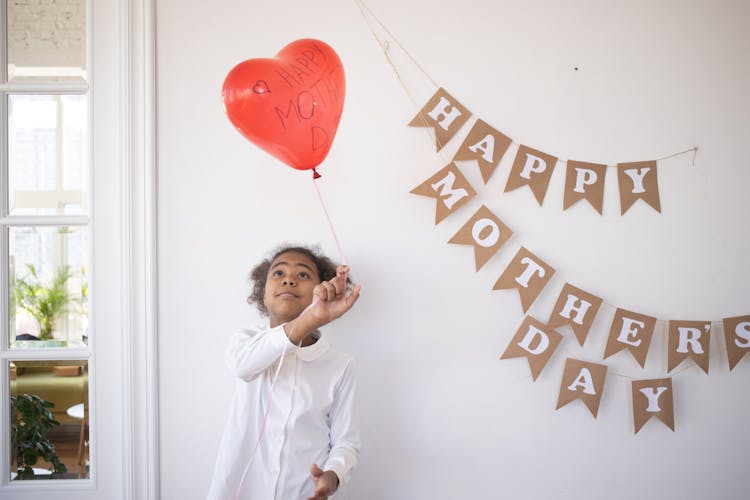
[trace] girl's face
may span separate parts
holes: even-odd
[[[264,293],[263,301],[269,313],[270,326],[274,327],[298,317],[307,306],[311,304],[313,297],[313,289],[320,281],[315,263],[306,255],[295,252],[286,252],[277,256],[272,262],[268,272]]]

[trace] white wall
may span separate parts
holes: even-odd
[[[231,1],[162,0],[158,2],[158,78],[159,342],[160,355],[162,498],[200,499],[207,488],[233,384],[221,360],[228,334],[257,317],[245,302],[247,270],[282,240],[318,242],[334,257],[337,251],[308,174],[285,167],[236,134],[223,113],[220,91],[225,73],[243,59],[271,56],[290,40],[319,37],[337,49],[347,72],[347,96],[341,128],[322,170],[321,188],[355,278],[364,285],[362,298],[352,313],[327,329],[333,344],[359,359],[364,442],[361,464],[351,484],[354,499],[557,498],[744,498],[750,485],[747,467],[750,359],[729,374],[720,326],[716,325],[709,377],[689,361],[674,374],[676,432],[654,420],[633,436],[630,378],[666,377],[665,326],[661,322],[644,371],[624,352],[606,360],[611,370],[596,421],[579,401],[555,411],[563,363],[568,355],[600,363],[614,306],[669,319],[714,319],[750,313],[747,284],[750,280],[747,139],[750,135],[750,3],[738,1],[537,2],[473,0],[457,2],[370,0],[370,6],[430,75],[477,115],[516,140],[560,157],[607,163],[652,159],[697,145],[700,149],[694,167],[688,154],[659,163],[661,215],[641,202],[620,217],[615,169],[609,170],[602,218],[582,202],[562,213],[563,165],[556,167],[543,208],[538,206],[527,188],[503,194],[515,144],[486,187],[473,164],[461,166],[480,196],[435,228],[433,202],[408,192],[450,161],[460,138],[437,155],[426,132],[405,126],[416,112],[353,2]],[[558,270],[531,313],[545,322],[565,280],[605,298],[606,304],[584,349],[569,336],[535,384],[524,360],[498,360],[524,317],[515,293],[490,290],[520,244],[526,246]],[[478,273],[469,247],[445,244],[483,202],[515,230],[515,237]],[[420,106],[435,89],[391,43],[395,63]]]

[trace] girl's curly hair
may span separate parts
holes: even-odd
[[[337,268],[336,264],[329,258],[322,254],[318,247],[309,247],[298,245],[284,244],[273,251],[270,258],[265,259],[255,266],[251,271],[249,277],[249,281],[252,287],[251,293],[247,298],[248,304],[255,304],[258,310],[264,315],[268,315],[268,311],[266,306],[263,301],[268,272],[273,261],[280,255],[287,252],[295,252],[306,256],[315,264],[320,282],[327,281],[335,277]],[[347,277],[347,283],[351,282]]]

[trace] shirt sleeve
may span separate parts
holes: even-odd
[[[331,447],[328,458],[323,469],[335,471],[339,479],[340,487],[349,481],[353,469],[358,463],[361,444],[358,413],[355,394],[356,390],[356,376],[354,363],[350,360],[337,387],[335,400],[331,408],[329,416],[330,422],[330,439]]]
[[[282,325],[261,331],[245,330],[239,331],[232,335],[225,353],[225,361],[229,370],[233,375],[246,381],[250,381],[268,368],[286,352],[290,352],[298,348],[288,338]]]

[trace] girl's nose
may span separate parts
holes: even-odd
[[[294,286],[295,284],[295,282],[291,279],[286,279],[281,283],[284,285]]]

